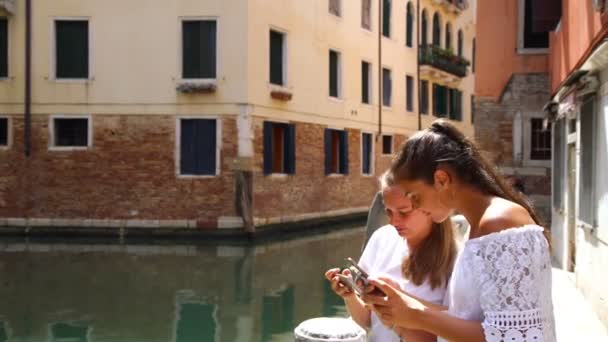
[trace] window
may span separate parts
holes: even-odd
[[[371,67],[370,63],[363,61],[362,64],[361,74],[362,80],[361,87],[362,85],[362,103],[369,104],[371,103],[371,92],[372,94],[371,87]]]
[[[440,117],[446,117],[448,112],[448,88],[437,84],[433,84],[433,98],[434,110],[433,112],[435,116]]]
[[[85,79],[89,78],[89,29],[87,20],[57,20],[55,23],[55,49],[56,53],[55,64],[56,79]]]
[[[391,4],[392,0],[382,0],[383,2],[382,11],[383,9],[382,18],[382,32],[383,36],[390,38],[391,36]]]
[[[412,76],[406,76],[406,110],[410,112],[414,111],[413,110],[413,106],[414,80]]]
[[[345,130],[325,129],[325,174],[348,174],[348,135]]]
[[[87,323],[82,323],[84,324],[59,322],[60,323],[53,323],[50,327],[51,337],[50,342],[65,342],[74,341],[85,342],[89,340],[90,329]]]
[[[413,46],[413,41],[414,19],[414,11],[413,6],[411,2],[408,2],[407,6],[406,19],[406,46],[411,47]]]
[[[433,41],[433,45],[438,46],[440,46],[441,31],[441,27],[440,18],[438,13],[435,13],[433,17],[433,35],[432,37]]]
[[[285,51],[284,42],[285,34],[272,30],[270,32],[270,83],[282,86],[286,84],[285,75]]]
[[[216,34],[217,28],[217,22],[214,20],[184,20],[182,23],[182,79],[216,79],[216,58],[217,38]]]
[[[475,68],[476,52],[476,40],[477,39],[473,38],[472,45],[472,61],[471,66],[473,74],[475,72]]]
[[[9,142],[9,127],[8,118],[4,117],[0,117],[0,147],[7,147]]]
[[[475,97],[476,96],[472,95],[470,97],[470,105],[471,119],[471,123],[474,124],[475,122]]]
[[[555,209],[562,210],[564,209],[563,198],[565,171],[564,157],[566,140],[565,135],[564,119],[563,118],[556,121],[554,125],[554,148],[552,172],[553,184],[552,196],[553,198],[553,206]]]
[[[549,31],[536,31],[533,27],[534,22],[533,9],[533,0],[520,0],[520,6],[523,6],[523,13],[520,8],[520,16],[523,15],[523,20],[520,18],[520,48],[527,49],[545,49],[549,47]],[[523,25],[523,33],[522,30],[521,25]]]
[[[382,102],[383,106],[391,107],[392,93],[392,85],[391,72],[388,68],[383,68],[382,71],[382,80],[383,86],[382,93],[383,97]]]
[[[330,49],[329,54],[329,93],[330,97],[338,98],[341,96],[340,91],[340,72],[341,74],[340,65],[340,53]]]
[[[597,202],[595,200],[595,189],[597,186],[594,181],[595,177],[596,161],[598,157],[597,153],[596,138],[596,114],[594,108],[595,96],[587,98],[581,107],[580,114],[580,151],[580,171],[579,180],[580,184],[579,189],[579,219],[585,223],[592,226],[596,226],[595,209]]]
[[[367,175],[371,175],[373,172],[372,168],[373,154],[372,134],[368,133],[362,133],[361,140],[361,148],[362,156],[361,160],[362,174]]]
[[[329,3],[329,13],[339,17],[341,16],[341,0],[329,0],[328,5]]]
[[[427,46],[428,44],[428,18],[426,9],[422,11],[421,20],[421,29],[420,27],[421,33],[421,45],[423,46]]]
[[[457,121],[462,121],[462,92],[457,89],[449,89],[448,93],[449,111],[449,119]]]
[[[182,175],[194,176],[217,175],[218,159],[217,143],[218,139],[217,119],[180,119],[180,150],[179,164],[180,168],[179,174]]]
[[[216,305],[193,302],[188,303],[178,303],[177,310],[179,310],[176,315],[177,319],[175,326],[175,342],[202,341],[218,341],[219,329],[216,318],[217,316],[217,307]]]
[[[531,141],[530,160],[551,160],[551,134],[550,130],[543,129],[543,119],[539,118],[531,118]]]
[[[7,18],[0,17],[0,78],[4,78],[8,77],[8,22]]]
[[[383,135],[382,138],[382,154],[385,155],[391,155],[393,152],[393,136],[391,135]]]
[[[277,173],[290,174],[295,174],[295,126],[292,124],[269,122],[264,122],[264,170],[265,174]]]
[[[367,30],[371,30],[371,0],[362,0],[361,3],[362,4],[361,9],[361,27]]]
[[[429,85],[428,81],[424,80],[423,79],[420,83],[420,113],[423,114],[428,114],[429,102],[429,93],[428,91]]]
[[[52,120],[52,147],[89,147],[91,139],[89,132],[90,130],[90,123],[89,118],[84,118],[80,117],[76,118],[58,117],[54,117]]]
[[[445,48],[448,50],[452,48],[452,33],[451,24],[449,23],[446,24],[445,39]]]
[[[463,43],[464,45],[463,38],[463,32],[464,31],[460,30],[458,32],[458,45],[457,49],[458,49],[457,53],[459,57],[463,57]]]

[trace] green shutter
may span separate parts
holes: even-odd
[[[88,30],[88,21],[79,20],[67,21],[56,21],[56,78],[85,79],[89,77],[89,53]]]

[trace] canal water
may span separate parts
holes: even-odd
[[[230,245],[208,243],[174,245],[142,243],[113,243],[62,241],[0,241],[0,342],[9,341],[81,342],[90,341],[125,342],[174,342],[293,341],[292,330],[299,322],[316,316],[347,316],[342,300],[332,292],[323,276],[324,271],[333,266],[344,266],[344,257],[351,256],[358,260],[364,237],[364,228],[350,228],[326,233],[258,244]]]

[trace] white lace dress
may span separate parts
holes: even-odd
[[[467,241],[456,261],[446,295],[445,302],[451,315],[464,319],[482,321],[486,341],[555,341],[555,326],[553,312],[551,288],[551,267],[549,245],[543,234],[543,228],[535,225],[513,228],[494,233]]]

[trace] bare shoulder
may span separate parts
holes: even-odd
[[[529,213],[525,208],[518,204],[502,198],[494,198],[491,203],[482,216],[479,227],[483,235],[492,233],[507,229],[535,223]]]

